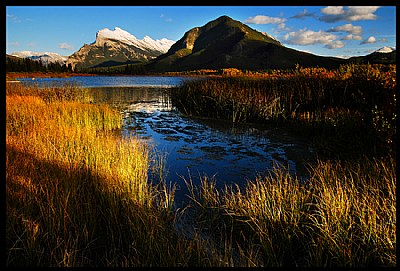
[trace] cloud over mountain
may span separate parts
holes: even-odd
[[[350,34],[346,35],[346,36],[341,39],[343,40],[362,40],[362,37],[359,35]]]
[[[264,15],[257,15],[253,17],[250,17],[244,21],[244,23],[253,24],[277,24],[279,30],[280,29],[284,29],[286,26],[285,22],[288,20],[286,18],[272,17]]]
[[[330,32],[348,32],[349,34],[360,35],[362,32],[362,27],[360,26],[355,26],[351,24],[347,24],[339,26],[338,26],[327,31]]]
[[[302,45],[321,44],[332,44],[333,42],[337,37],[336,35],[327,32],[321,31],[322,30],[316,32],[312,30],[308,30],[305,28],[298,31],[293,31],[286,34],[284,36],[285,41],[289,44]]]
[[[346,32],[349,33],[340,40],[362,40],[361,33],[362,35],[362,27],[360,26],[355,26],[351,24],[347,24],[339,26],[338,26],[334,28],[327,30],[327,32]]]
[[[283,23],[287,20],[285,18],[273,17],[262,15],[257,15],[253,17],[249,17],[249,18],[245,20],[245,23],[254,24],[276,24]]]

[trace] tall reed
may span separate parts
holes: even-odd
[[[257,266],[274,266],[278,267],[291,266],[335,267],[340,266],[364,267],[369,266],[396,266],[396,164],[393,156],[381,159],[364,159],[358,162],[326,162],[320,161],[315,165],[309,167],[310,179],[303,185],[285,169],[276,167],[269,176],[257,178],[253,181],[248,181],[247,186],[241,190],[238,186],[228,186],[223,190],[217,190],[213,184],[216,180],[204,178],[199,189],[188,182],[192,202],[190,206],[195,226],[204,234],[196,237],[202,240],[213,240],[217,247],[231,255],[232,264],[243,265],[246,259],[251,263],[257,263]],[[225,247],[228,242],[229,248]]]

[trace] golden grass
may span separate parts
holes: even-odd
[[[6,180],[7,202],[7,265],[42,265],[70,266],[119,264],[111,262],[133,249],[132,242],[147,242],[149,235],[157,233],[158,216],[165,206],[170,208],[172,196],[167,197],[170,201],[166,205],[160,196],[164,191],[148,183],[149,153],[148,148],[138,138],[121,138],[117,132],[121,125],[121,115],[105,105],[86,104],[66,96],[60,99],[50,99],[46,101],[29,87],[24,94],[22,86],[14,86],[18,89],[10,89],[6,99]],[[130,261],[138,263],[137,258],[133,257]],[[96,254],[98,248],[105,251]]]
[[[362,265],[395,265],[396,261],[396,175],[395,171],[396,163],[393,157],[381,159],[366,160],[363,164],[352,164],[348,162],[343,164],[327,162],[318,164],[312,171],[314,206],[313,212],[310,216],[311,223],[315,228],[317,242],[314,250],[309,252],[318,254],[318,247],[324,247],[334,263],[343,266]]]
[[[229,251],[242,251],[237,261],[248,259],[259,266],[351,266],[355,267],[368,266],[396,266],[396,163],[394,158],[388,157],[381,159],[367,159],[357,162],[319,162],[310,168],[310,177],[305,184],[301,184],[297,178],[292,176],[284,168],[275,168],[269,176],[251,181],[243,188],[227,186],[224,191],[217,191],[213,179],[203,178],[201,189],[188,184],[191,193],[194,216],[199,228],[206,232],[216,240],[228,232],[233,231],[227,240],[224,236],[222,243],[229,242],[232,247]],[[205,231],[206,227],[211,227],[210,231]]]

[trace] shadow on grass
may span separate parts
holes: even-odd
[[[73,167],[56,162],[42,160],[31,154],[21,151],[14,147],[7,145],[6,154],[6,172],[7,193],[6,206],[7,210],[6,227],[6,250],[7,266],[137,266],[161,265],[168,261],[168,257],[163,256],[166,252],[171,253],[166,247],[174,237],[169,221],[160,209],[137,204],[130,198],[128,193],[110,183],[110,178],[106,178],[82,165]],[[156,244],[156,240],[165,242],[165,244]]]

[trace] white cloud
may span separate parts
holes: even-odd
[[[346,35],[346,36],[341,39],[343,40],[362,40],[362,37],[359,35],[350,34]]]
[[[374,14],[373,14],[376,10],[380,8],[380,6],[372,6],[368,7],[360,6],[362,7],[354,6],[349,6],[348,9],[348,21],[368,20],[376,20],[377,16]]]
[[[162,15],[161,13],[160,18],[163,18],[165,22],[171,22],[174,20],[172,18],[166,17],[163,13]]]
[[[315,32],[311,30],[308,30],[305,28],[298,31],[293,31],[288,33],[284,35],[284,39],[290,44],[305,45],[317,44],[318,43],[327,44],[331,42],[337,38],[336,35],[328,33],[328,32],[321,31]]]
[[[335,49],[342,48],[346,45],[341,41],[332,41],[325,45],[326,48],[331,49]]]
[[[250,17],[244,21],[245,23],[254,24],[281,24],[285,22],[287,18],[272,17],[261,15],[257,15],[253,17]]]
[[[70,50],[73,51],[74,49],[75,48],[71,45],[67,43],[59,43],[58,46],[58,48],[66,50]]]
[[[318,17],[314,14],[316,13],[312,13],[308,12],[305,8],[304,11],[299,13],[295,15],[290,17],[290,18],[299,19],[304,19],[306,17],[311,17],[316,18]]]
[[[286,25],[285,23],[287,19],[286,18],[272,17],[261,15],[255,15],[257,16],[247,18],[244,22],[246,23],[253,24],[276,24],[278,28],[278,32],[283,31],[289,31],[290,29],[286,27]]]
[[[15,15],[13,14],[6,14],[6,18],[10,20],[15,23],[20,23],[21,21],[22,20]]]
[[[14,14],[6,14],[6,19],[12,21],[10,22],[16,23],[29,22],[34,21],[30,18],[23,18],[19,17]]]
[[[345,13],[344,9],[343,11],[343,6],[328,6],[326,7],[321,9],[321,11],[323,14],[332,15],[337,15]]]
[[[327,32],[321,31],[316,32],[312,30],[308,30],[305,28],[298,31],[293,31],[288,33],[284,35],[284,39],[288,44],[303,45],[324,44],[326,48],[331,49],[335,49],[344,47],[345,43],[341,41],[336,40],[337,36],[333,34]]]
[[[278,30],[282,30],[289,31],[290,29],[291,28],[287,28],[285,23],[281,23],[276,26],[278,26]]]
[[[376,43],[376,38],[373,36],[371,36],[369,37],[365,40],[360,43],[361,44],[371,44]]]
[[[339,26],[338,26],[327,31],[330,32],[348,32],[349,34],[360,35],[362,32],[362,27],[360,26],[355,26],[351,24],[347,24]]]
[[[329,22],[329,23],[341,21],[350,21],[348,22],[363,20],[376,20],[377,16],[374,14],[381,6],[350,6],[345,9],[341,6],[334,7],[330,6],[321,9],[321,13],[326,14],[319,19],[322,21]]]
[[[361,34],[362,32],[362,27],[360,26],[355,26],[351,24],[343,24],[345,25],[338,26],[327,31],[328,32],[347,32],[348,34],[341,39],[343,40],[362,40]]]

